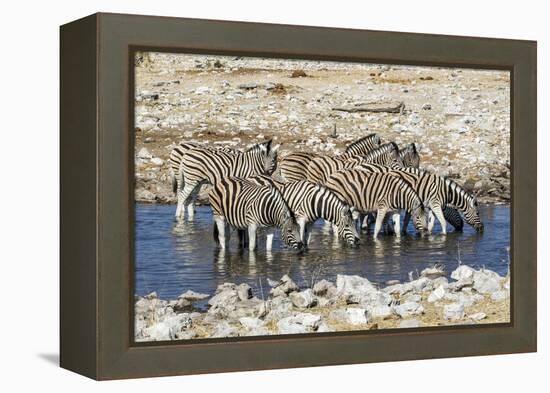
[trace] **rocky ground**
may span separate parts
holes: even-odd
[[[451,273],[450,282],[437,267],[425,269],[417,279],[402,283],[397,282],[380,289],[367,279],[358,276],[338,275],[335,283],[325,280],[317,281],[307,288],[300,288],[286,274],[279,281],[265,280],[271,288],[267,298],[254,293],[248,284],[225,283],[219,286],[214,294],[203,294],[187,291],[174,300],[160,300],[155,292],[143,297],[135,297],[135,341],[155,341],[244,336],[254,336],[359,330],[405,328],[468,324],[503,323],[510,321],[510,279],[487,269],[476,270],[463,264]],[[194,304],[208,299],[207,311],[195,308]]]
[[[297,149],[332,155],[340,153],[349,142],[373,132],[377,133],[386,141],[395,141],[401,146],[411,142],[417,143],[421,157],[421,167],[455,178],[478,196],[480,202],[508,202],[510,198],[510,89],[509,72],[429,67],[388,66],[364,64],[145,53],[136,60],[135,136],[136,140],[136,201],[172,203],[176,200],[171,192],[167,161],[171,149],[183,139],[239,148],[270,138],[282,145],[280,157]],[[352,112],[339,110],[353,108],[372,101],[403,104],[398,112]]]

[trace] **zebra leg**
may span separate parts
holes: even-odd
[[[256,248],[256,237],[257,225],[255,224],[249,224],[248,228],[249,244],[249,249],[250,251],[254,251]]]
[[[220,245],[223,250],[227,247],[227,242],[229,237],[229,233],[227,233],[227,239],[226,236],[226,229],[228,229],[228,225],[227,225],[225,217],[217,215],[214,215],[214,220],[218,230],[218,240]]]
[[[311,228],[313,227],[313,223],[307,223],[305,227],[305,239],[302,240],[305,246],[307,247],[308,243],[309,244],[311,236]]]
[[[266,237],[266,250],[270,251],[272,250],[272,246],[273,242],[274,233],[268,233]]]
[[[386,215],[386,209],[378,209],[377,214],[374,231],[374,239],[376,239],[378,234],[380,231],[382,227],[383,222]]]
[[[434,213],[437,219],[440,223],[442,231],[440,232],[445,235],[446,235],[446,221],[444,217],[443,212],[440,206],[438,206],[433,209],[433,213]]]
[[[246,248],[247,244],[247,232],[248,231],[239,229],[237,232],[238,232],[239,246],[239,248]]]
[[[306,222],[304,218],[299,218],[297,221],[298,226],[299,224],[299,228],[300,238],[302,242],[305,242],[306,228]]]
[[[176,218],[183,218],[184,213],[184,209],[189,202],[195,188],[198,188],[196,184],[188,184],[183,187],[183,188],[178,194],[178,205],[176,211]]]
[[[176,175],[174,175],[174,180],[176,184],[176,188],[177,206],[175,215],[176,219],[180,218],[184,218],[182,210],[185,200],[183,197],[182,193],[184,185],[185,184],[183,176],[179,173]]]
[[[435,216],[432,210],[430,210],[428,214],[428,233],[431,233],[435,224]]]
[[[400,226],[400,214],[399,212],[395,212],[392,216],[392,220],[394,224],[394,232],[397,237],[400,237],[401,233]]]
[[[201,188],[202,184],[203,183],[199,183],[190,193],[186,201],[187,208],[188,218],[189,221],[193,221],[194,217],[195,209],[195,201]]]
[[[402,233],[405,234],[407,233],[407,229],[410,221],[411,215],[412,214],[408,211],[406,211],[404,216],[403,223],[401,230]]]

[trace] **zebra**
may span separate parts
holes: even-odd
[[[459,185],[453,180],[436,175],[424,170],[412,168],[404,168],[400,170],[390,172],[406,181],[409,185],[415,189],[429,209],[431,214],[435,215],[441,226],[442,234],[446,234],[446,221],[443,210],[447,206],[462,212],[466,222],[479,232],[483,231],[484,226],[480,220],[477,201],[475,197]],[[407,213],[404,219],[403,228],[406,230],[410,217]]]
[[[399,155],[405,167],[419,168],[420,158],[415,144],[411,143],[404,148],[399,151]]]
[[[309,163],[314,159],[321,156],[315,153],[310,153],[297,151],[289,154],[282,159],[280,165],[280,172],[283,179],[290,182],[306,179],[306,174]],[[343,154],[336,156],[342,158],[350,158],[355,155],[366,154],[372,150],[378,148],[381,142],[380,137],[376,134],[370,134],[353,142],[347,146]]]
[[[334,193],[360,213],[367,213],[376,211],[377,215],[374,232],[374,237],[376,240],[387,212],[404,209],[412,213],[417,231],[423,234],[427,226],[425,208],[420,197],[412,187],[405,181],[391,172],[387,173],[368,173],[360,169],[350,169],[339,171],[331,175],[326,185]]]
[[[353,168],[364,163],[374,163],[388,165],[397,168],[403,167],[403,163],[399,155],[399,151],[398,147],[394,142],[390,142],[364,155],[348,157],[319,157],[312,160],[308,166],[307,171],[307,180],[320,184],[325,184],[331,174],[340,170]]]
[[[463,221],[458,211],[450,206],[446,206],[442,209],[443,211],[443,215],[446,221],[450,223],[454,227],[456,231],[463,231]],[[383,173],[390,172],[394,170],[402,170],[399,168],[394,168],[387,166],[377,164],[373,164],[363,163],[355,168],[368,172]],[[431,233],[434,223],[434,215],[430,209],[428,220],[428,233]],[[402,233],[406,232],[406,225],[401,230]],[[366,226],[368,229],[368,224]],[[412,170],[410,171],[417,172]]]
[[[202,148],[210,150],[220,150],[228,153],[239,154],[242,152],[239,150],[228,147],[216,146],[211,146],[202,143],[190,141],[183,141],[171,150],[168,160],[169,164],[169,175],[173,191],[176,197],[181,189],[181,182],[177,180],[180,178],[177,176],[181,162],[185,153],[189,150],[195,148]],[[194,204],[190,204],[189,207],[191,216],[194,211]]]
[[[259,174],[271,174],[275,171],[277,164],[277,153],[280,145],[271,146],[272,141],[270,140],[253,146],[242,153],[238,154],[215,150],[200,148],[194,148],[187,151],[178,170],[178,177],[182,185],[181,190],[178,194],[178,202],[175,217],[180,218],[183,214],[183,208],[193,203],[200,189],[203,184],[214,184],[222,178],[231,176],[244,178]]]
[[[374,133],[361,138],[356,140],[348,145],[343,153],[349,157],[356,155],[361,155],[366,154],[371,151],[379,147],[380,147],[381,141],[380,137]]]
[[[251,251],[256,249],[256,232],[259,227],[267,227],[276,226],[281,229],[281,237],[284,243],[294,249],[300,249],[304,247],[300,237],[300,230],[295,218],[283,197],[276,187],[258,185],[248,180],[234,177],[225,177],[216,182],[209,194],[215,224],[214,229],[214,238],[224,250],[229,239],[229,226],[239,229],[248,229],[249,247]]]
[[[255,176],[247,179],[250,181],[260,185],[269,185],[278,188],[289,207],[295,216],[300,227],[300,238],[306,247],[309,242],[309,236],[307,236],[313,224],[317,219],[321,218],[335,225],[339,236],[349,245],[356,245],[360,239],[354,225],[350,207],[327,188],[305,180],[293,182],[279,182],[267,176]]]

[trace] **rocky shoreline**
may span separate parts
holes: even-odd
[[[135,136],[135,194],[137,202],[156,203],[174,203],[167,163],[170,150],[183,140],[240,148],[272,138],[275,143],[281,144],[280,157],[296,150],[332,155],[341,153],[348,143],[373,132],[379,134],[383,141],[395,141],[400,147],[414,141],[418,146],[422,168],[453,178],[477,196],[480,203],[508,203],[510,199],[510,83],[509,72],[501,71],[379,65],[273,59],[148,53],[136,61]],[[364,102],[400,103],[398,112],[391,108],[378,112],[356,111]],[[203,187],[202,199],[204,203],[207,187]]]
[[[461,265],[450,274],[450,280],[439,267],[428,268],[422,271],[418,278],[405,282],[388,282],[386,286],[380,287],[361,276],[337,275],[335,283],[324,279],[313,283],[309,288],[300,288],[287,274],[277,281],[266,279],[265,286],[270,287],[269,296],[255,294],[248,284],[225,283],[218,286],[215,294],[202,294],[188,290],[176,299],[168,300],[160,299],[155,292],[135,298],[135,340],[138,342],[287,334],[318,333],[357,330],[408,328],[453,325],[497,323],[505,323],[510,321],[510,276],[503,277],[490,270]],[[207,302],[206,311],[195,305]]]

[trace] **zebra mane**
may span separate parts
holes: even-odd
[[[266,153],[269,154],[269,153],[271,149],[272,140],[271,139],[265,142],[255,144],[245,149],[245,153],[259,151],[259,150],[263,150],[265,148]]]
[[[281,191],[272,183],[271,184],[259,185],[256,186],[268,188],[269,192],[273,195],[280,199],[280,200],[290,214],[290,218],[295,219],[295,217],[294,213],[288,204]]]
[[[375,144],[380,144],[380,139],[379,137],[375,132],[364,137],[358,139],[354,141],[346,146],[345,152],[347,152],[357,146],[362,144],[366,141],[368,140],[372,140]]]
[[[398,143],[396,143],[392,141],[387,144],[390,145],[391,145],[395,151],[399,152],[399,148],[397,144]]]

